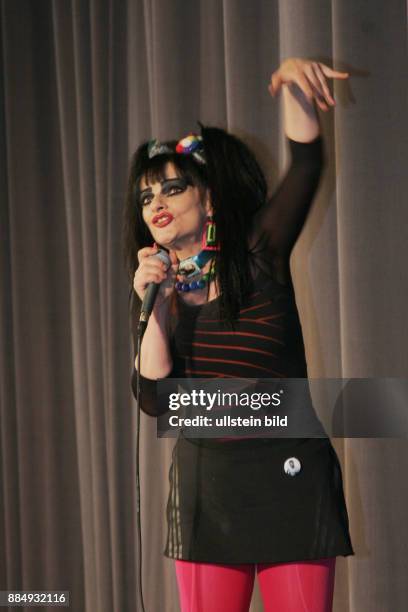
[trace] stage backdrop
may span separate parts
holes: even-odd
[[[312,377],[402,377],[407,375],[408,353],[406,246],[408,173],[407,104],[407,14],[404,0],[250,0],[54,0],[1,0],[0,165],[1,194],[0,395],[0,589],[70,589],[72,611],[135,611],[137,569],[134,453],[135,403],[129,384],[133,361],[128,312],[128,286],[122,258],[121,216],[130,155],[140,142],[150,137],[177,138],[197,128],[196,119],[234,131],[254,148],[274,190],[287,165],[280,100],[271,98],[266,88],[272,71],[288,56],[310,57],[351,73],[349,81],[335,83],[336,109],[320,115],[328,162],[314,205],[291,261]],[[408,609],[407,550],[408,457],[406,440],[338,439],[334,441],[341,460],[356,557],[338,559],[335,612],[398,612]],[[156,440],[155,421],[143,415],[141,452],[143,567],[146,612],[179,610],[173,562],[164,558],[165,511],[172,440]],[[256,592],[251,612],[263,610]]]

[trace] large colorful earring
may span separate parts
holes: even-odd
[[[202,250],[211,251],[215,251],[219,250],[219,246],[217,243],[216,228],[216,224],[212,217],[213,216],[208,216],[204,226],[202,237]]]

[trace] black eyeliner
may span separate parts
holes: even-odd
[[[185,189],[188,185],[187,181],[183,178],[177,177],[178,178],[166,179],[161,182],[162,187],[169,186],[175,186],[180,188]]]
[[[165,179],[162,181],[160,181],[162,188],[161,192],[166,194],[167,191],[175,187],[180,189],[184,191],[188,186],[188,182],[184,179],[180,177],[175,177],[170,179]],[[141,193],[139,201],[142,206],[144,205],[144,195],[153,195],[152,188],[148,187]]]

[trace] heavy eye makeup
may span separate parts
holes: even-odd
[[[161,182],[161,193],[167,196],[172,196],[181,193],[187,189],[188,185],[187,181],[182,178],[178,177],[173,179],[167,179]],[[154,196],[151,187],[149,187],[140,192],[139,202],[142,207],[148,205],[152,200]]]

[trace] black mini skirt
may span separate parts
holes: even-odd
[[[336,452],[328,438],[275,439],[245,439],[222,442],[212,439],[188,439],[180,435],[174,447],[169,475],[170,490],[167,505],[167,541],[163,555],[173,559],[224,564],[247,563],[273,563],[308,560],[354,554],[349,532],[349,523],[344,496],[341,469]]]

